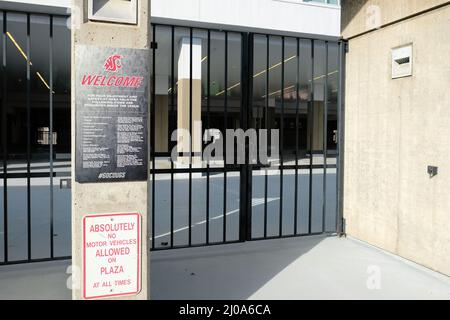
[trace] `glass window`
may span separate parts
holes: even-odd
[[[7,89],[6,102],[6,125],[8,173],[26,173],[27,159],[27,104],[26,100],[27,94],[27,58],[28,54],[27,41],[27,16],[24,14],[12,13],[7,13],[6,34],[6,84]],[[8,185],[7,202],[8,204],[7,213],[8,220],[7,225],[8,231],[6,235],[9,249],[14,248],[14,250],[8,250],[8,261],[27,259],[27,223],[23,223],[27,220],[27,178],[21,178],[19,179],[8,179]]]
[[[326,173],[325,188],[326,192],[325,197],[326,200],[325,205],[325,231],[333,231],[336,227],[336,215],[337,193],[337,157],[338,119],[337,110],[339,86],[339,43],[327,43],[328,52],[327,71],[328,72],[327,83],[327,134],[325,142],[326,142]]]
[[[310,145],[311,127],[309,119],[311,99],[312,79],[312,40],[299,39],[299,65],[298,67],[299,91],[298,95],[299,99],[298,141],[299,147],[298,158],[297,162],[299,166],[297,180],[298,185],[297,196],[297,232],[301,234],[309,233],[309,217],[310,189],[309,185],[310,177],[310,171],[309,167],[311,150]]]
[[[31,172],[50,173],[50,168],[50,64],[50,16],[30,15],[30,88],[31,92],[30,99],[30,132]],[[50,203],[50,177],[31,178],[30,199],[31,197],[31,240],[32,258],[44,258],[50,256]],[[58,133],[54,126],[53,135],[53,147],[55,148],[58,143]],[[70,120],[70,114],[66,114],[65,121],[67,125],[67,116]],[[26,116],[22,121],[25,126],[27,121]],[[69,130],[68,135],[70,140],[70,132]],[[64,50],[60,50],[62,55]],[[70,125],[66,128],[70,130]]]
[[[2,212],[0,228],[4,234],[1,244],[1,253],[6,240],[9,249],[7,259],[11,261],[66,256],[70,255],[70,189],[61,190],[59,184],[61,178],[70,179],[71,139],[70,61],[71,53],[71,38],[66,17],[51,17],[47,15],[16,13],[12,12],[0,15],[7,18],[1,25],[6,55],[1,57],[2,65],[1,82],[2,123],[1,127],[2,139],[6,137],[6,144],[2,143],[2,155],[7,162],[8,173],[17,175],[13,178],[9,178],[6,191],[8,203],[6,212]],[[6,214],[8,231],[2,225]],[[50,176],[51,171],[57,174],[58,178]],[[0,199],[1,206],[3,211],[3,199]],[[51,246],[52,240],[56,246]],[[53,182],[53,190],[50,189]]]
[[[249,127],[257,129],[265,129],[268,124],[267,121],[268,99],[267,95],[268,91],[268,75],[267,71],[268,67],[268,36],[264,35],[254,35],[253,64],[253,77],[252,118]],[[261,170],[254,170],[252,176],[252,205],[252,238],[260,238],[264,237],[265,205],[265,200],[267,195],[266,190],[268,177],[265,171]]]
[[[312,179],[311,216],[312,220],[311,222],[312,232],[322,232],[323,210],[323,205],[324,199],[323,195],[324,177],[324,146],[325,120],[325,92],[327,74],[326,45],[325,41],[314,41],[314,73],[312,87],[313,85],[313,100],[311,104],[310,122],[311,126],[312,137],[310,141],[311,145],[311,156],[313,160]]]

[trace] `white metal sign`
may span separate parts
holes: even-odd
[[[118,214],[97,214],[85,216],[83,220],[83,295],[84,299],[95,299],[128,295],[134,295],[140,293],[141,283],[141,217],[139,213],[120,213]]]

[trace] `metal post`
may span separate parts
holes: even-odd
[[[268,123],[269,124],[268,118],[269,114],[268,115],[269,107],[269,69],[270,61],[269,57],[270,51],[270,37],[271,36],[267,35],[266,42],[266,77],[265,110],[265,129],[269,131]],[[264,202],[264,238],[268,237],[267,236],[267,227],[268,205],[267,201],[268,197],[268,169],[265,172],[265,179]],[[271,145],[271,141],[267,140],[268,145]]]
[[[7,162],[8,155],[7,140],[7,114],[6,110],[7,106],[6,102],[7,98],[7,59],[6,52],[7,40],[6,36],[7,28],[7,16],[6,12],[3,12],[3,29],[2,40],[3,46],[2,77],[3,81],[2,108],[2,123],[3,151],[3,209],[4,247],[4,262],[8,263],[8,197],[7,189],[8,191],[7,178],[8,173]]]
[[[171,25],[171,89],[171,94],[170,92],[172,112],[175,113],[175,64],[174,60],[175,58],[175,27]],[[170,160],[171,166],[170,178],[171,188],[171,193],[170,203],[171,201],[170,210],[170,247],[173,248],[174,246],[174,164],[171,158]]]
[[[281,99],[281,105],[280,128],[280,159],[280,191],[279,224],[279,237],[283,236],[282,235],[283,223],[283,185],[284,181],[283,177],[284,171],[284,108],[285,100],[284,102],[285,70],[285,38],[283,35],[282,39],[282,43],[281,66],[281,93],[280,91]]]
[[[328,57],[329,51],[328,40],[325,44],[326,55],[325,62],[325,76],[324,99],[324,103],[323,126],[323,156],[324,162],[323,185],[322,218],[322,232],[325,233],[326,231],[326,204],[327,200],[326,197],[327,175],[327,136],[328,106],[328,72],[329,74],[328,67]]]
[[[193,92],[192,87],[193,83],[192,79],[193,71],[193,56],[192,58],[193,50],[193,29],[191,26],[190,31],[190,45],[189,50],[190,54],[189,55],[190,59],[189,64],[190,71],[189,86],[189,128],[190,138],[189,170],[189,204],[188,239],[188,245],[191,246],[192,242],[192,154],[193,150],[192,147],[193,143],[192,126],[192,110],[193,98],[192,96]]]
[[[311,40],[311,78],[310,95],[309,110],[308,114],[309,122],[308,129],[309,127],[309,143],[310,165],[309,172],[310,170],[309,177],[309,214],[308,229],[308,233],[311,234],[312,232],[312,196],[313,192],[312,188],[313,174],[313,135],[314,129],[313,131],[314,119],[314,40]]]
[[[252,118],[252,102],[251,104],[252,95],[251,70],[253,70],[253,36],[243,32],[242,36],[241,55],[241,59],[243,63],[241,75],[242,90],[241,109],[241,119],[242,129],[245,131],[249,129]],[[247,156],[245,160],[245,165],[241,166],[240,173],[240,234],[239,238],[241,242],[251,239],[252,208],[251,204],[252,200],[252,166]],[[249,156],[249,146],[247,141],[245,144],[245,154]]]
[[[155,209],[155,160],[155,132],[156,134],[155,125],[156,99],[156,92],[155,94],[156,86],[156,27],[157,26],[153,25],[152,30],[152,50],[151,48],[152,56],[152,68],[153,74],[151,78],[151,85],[150,120],[151,133],[150,142],[150,151],[152,179],[151,184],[151,219],[152,237],[152,241],[151,248],[155,249]]]
[[[212,31],[208,30],[207,37],[207,130],[211,129],[210,118],[211,90],[211,62],[210,64],[211,58],[211,32]],[[209,233],[210,227],[210,164],[208,158],[207,165],[207,169],[206,167],[207,172],[206,191],[206,232],[206,244],[210,244],[210,237]]]
[[[225,64],[224,71],[225,69],[224,82],[225,91],[224,94],[224,106],[225,110],[224,123],[224,156],[224,183],[223,204],[223,242],[226,243],[227,219],[226,213],[227,207],[227,166],[226,162],[227,156],[227,138],[226,131],[228,124],[228,33],[229,32],[225,31]]]
[[[53,160],[53,103],[53,16],[50,16],[50,23],[49,30],[50,34],[49,45],[49,67],[50,65],[49,74],[50,74],[49,79],[49,109],[49,128],[50,132],[49,136],[50,140],[50,151],[49,155],[50,161],[50,244],[51,258],[55,257],[54,256],[54,202],[53,181],[54,177]]]
[[[296,81],[296,126],[295,124],[296,131],[296,135],[295,142],[296,146],[295,155],[296,159],[295,164],[296,168],[295,169],[295,188],[294,209],[294,235],[297,235],[298,213],[298,173],[299,141],[298,137],[299,135],[299,106],[300,108],[299,99],[299,89],[300,67],[300,48],[299,50],[300,41],[298,37],[296,40],[297,59],[296,60],[297,64]]]
[[[338,144],[337,148],[338,152],[337,167],[337,190],[336,213],[337,217],[336,222],[336,229],[339,236],[345,235],[345,229],[343,213],[344,167],[344,150],[345,138],[344,140],[345,132],[345,80],[345,58],[346,52],[345,48],[348,43],[340,41],[339,44],[339,67],[338,90],[338,104],[337,109],[338,117],[337,115],[338,123]]]
[[[26,102],[26,106],[27,114],[26,118],[27,136],[27,149],[26,153],[27,161],[27,246],[28,260],[31,260],[32,245],[31,240],[31,195],[30,160],[31,156],[30,154],[31,132],[30,128],[31,124],[30,107],[31,83],[30,70],[31,66],[30,33],[30,14],[27,14],[27,41],[26,45],[27,59],[27,71]]]

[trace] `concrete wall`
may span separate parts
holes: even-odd
[[[85,215],[96,213],[139,212],[142,216],[142,231],[141,235],[142,245],[142,262],[141,267],[142,273],[140,294],[134,296],[122,297],[118,299],[147,299],[149,295],[147,291],[149,287],[149,256],[147,243],[151,236],[151,223],[147,216],[148,210],[149,193],[147,181],[103,183],[76,183],[75,178],[75,171],[72,169],[72,264],[81,270],[83,260],[82,253],[82,220]],[[76,149],[75,136],[76,96],[75,92],[76,64],[75,45],[91,45],[101,47],[111,47],[145,49],[149,49],[151,36],[150,31],[150,17],[149,12],[150,0],[139,0],[138,17],[138,25],[129,25],[93,22],[87,20],[87,0],[73,0],[72,7],[83,8],[84,10],[75,10],[72,16],[72,115],[72,154],[75,155]],[[73,289],[72,293],[73,299],[82,299],[82,283],[80,282]],[[81,275],[77,280],[82,281]]]
[[[397,254],[450,276],[450,120],[450,61],[449,56],[450,4],[435,10],[352,39],[349,43],[346,71],[345,133],[344,208],[347,234]],[[413,42],[413,77],[391,80],[391,48]],[[365,6],[375,3],[382,4],[380,8],[386,22],[428,5],[445,1],[423,1],[397,0],[393,1],[368,1]],[[354,22],[347,16],[343,30],[347,38],[361,32],[363,9],[355,13]],[[427,173],[427,165],[439,166],[439,174],[431,179]],[[343,4],[344,16],[351,12],[353,0]]]
[[[448,2],[448,0],[367,0],[342,0],[344,10],[342,10],[342,37],[347,38],[353,36],[386,24],[390,23],[399,19],[437,6]]]

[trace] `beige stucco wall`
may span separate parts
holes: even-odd
[[[343,37],[346,38],[362,33],[375,27],[377,10],[379,13],[379,21],[380,25],[384,25],[396,21],[400,18],[406,17],[417,13],[449,2],[448,0],[342,0],[342,16],[341,20]]]
[[[397,254],[450,276],[450,57],[450,5],[375,31],[350,40],[346,69],[344,201],[344,213],[347,234]],[[413,42],[413,77],[391,80],[391,48]],[[382,2],[390,3],[383,12],[393,15],[396,10],[405,10],[405,2],[416,6],[445,1],[419,1],[398,0]],[[439,174],[431,180],[427,173],[427,165],[439,166]],[[357,16],[357,25],[361,17]]]

